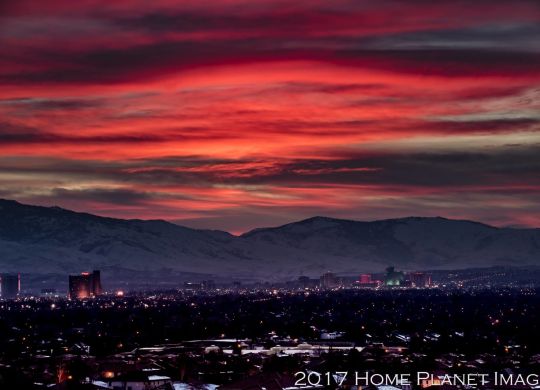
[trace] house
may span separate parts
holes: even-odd
[[[159,375],[150,375],[147,373],[140,371],[131,372],[109,380],[108,385],[114,390],[174,390],[173,385],[170,377]]]

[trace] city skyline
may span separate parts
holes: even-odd
[[[496,226],[540,227],[539,93],[540,89],[540,6],[534,1],[425,2],[361,1],[312,2],[294,5],[283,1],[158,2],[13,2],[1,5],[0,36],[3,52],[0,68],[0,197],[32,204],[54,206],[118,218],[165,219],[185,226],[243,232],[258,226],[275,226],[317,215],[358,220],[372,220],[410,216],[434,216],[481,221]]]

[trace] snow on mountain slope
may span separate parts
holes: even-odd
[[[378,266],[377,270],[381,270],[381,264],[392,264],[404,268],[444,268],[448,269],[502,265],[540,265],[540,229],[509,229],[497,228],[471,221],[450,220],[443,218],[424,218],[416,217],[368,222],[341,220],[322,217],[317,217],[275,228],[256,229],[242,236],[253,241],[271,243],[279,247],[300,248],[313,259],[327,258],[330,270],[334,259],[347,258],[352,269],[356,263],[372,270],[373,265]]]
[[[185,270],[199,270],[218,265],[228,270],[228,250],[223,249],[232,238],[229,233],[189,229],[162,221],[121,220],[101,217],[55,208],[47,208],[23,205],[13,202],[1,201],[0,206],[0,238],[3,242],[0,248],[0,265],[28,272],[33,270],[33,261],[38,269],[44,271],[48,269],[56,271],[60,269],[72,271],[82,268],[105,266],[120,266],[138,270],[166,268],[181,268]],[[21,263],[21,259],[28,259],[29,263],[25,262]]]
[[[440,218],[411,218],[365,222],[316,217],[274,228],[256,229],[239,237],[220,231],[190,229],[163,221],[121,220],[74,212],[55,207],[51,208],[24,205],[14,201],[0,200],[0,272],[57,273],[77,272],[94,268],[131,270],[135,272],[189,272],[268,279],[290,279],[302,275],[317,276],[326,271],[344,272],[380,271],[390,263],[404,269],[462,268],[501,265],[540,265],[540,229],[501,229],[470,221],[459,221]]]

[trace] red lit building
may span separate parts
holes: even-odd
[[[100,277],[100,271],[96,270],[91,273],[89,272],[84,272],[79,275],[69,275],[69,288],[68,297],[71,299],[81,299],[93,297],[98,296],[102,294],[102,289]]]
[[[368,284],[372,283],[372,275],[370,274],[363,274],[361,275],[360,276],[360,281],[359,279],[360,284]]]

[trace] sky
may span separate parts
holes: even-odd
[[[536,0],[367,1],[359,0],[308,1],[250,0],[12,1],[0,1],[0,197],[27,203],[60,207],[119,218],[164,219],[190,227],[220,229],[238,233],[257,227],[274,226],[317,215],[363,220],[416,216],[438,216],[479,221],[498,226],[540,227],[540,3]]]

